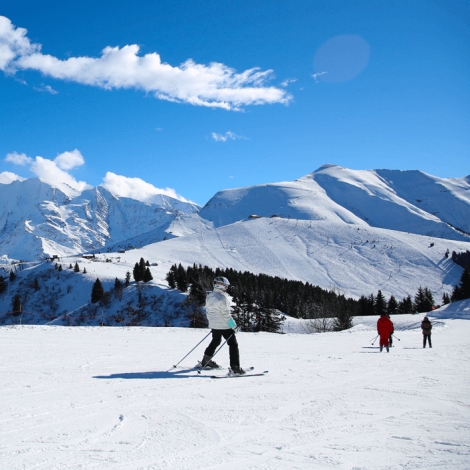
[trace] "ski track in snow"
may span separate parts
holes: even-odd
[[[467,469],[470,458],[470,379],[468,375],[470,321],[464,320],[434,319],[433,349],[423,349],[419,325],[422,316],[405,315],[394,318],[398,336],[390,353],[378,353],[377,342],[373,345],[376,317],[356,318],[354,329],[343,332],[311,335],[291,334],[238,334],[243,366],[255,365],[255,371],[270,370],[269,375],[242,380],[211,380],[209,370],[199,375],[191,369],[203,352],[203,344],[176,369],[170,368],[207,333],[201,330],[170,328],[128,328],[16,326],[0,328],[1,377],[0,460],[6,469],[289,469],[337,469],[364,470],[407,469]],[[228,366],[228,351],[223,348],[218,357],[221,365]]]

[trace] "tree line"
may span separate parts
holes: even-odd
[[[308,319],[333,318],[332,329],[337,331],[350,328],[353,316],[381,315],[385,313],[389,315],[428,312],[437,306],[430,288],[420,286],[414,296],[409,295],[399,301],[393,295],[386,299],[380,289],[376,295],[361,296],[358,300],[345,296],[336,289],[326,290],[308,283],[260,274],[236,271],[231,268],[214,270],[208,267],[194,264],[185,268],[181,263],[172,265],[166,277],[169,287],[188,293],[188,302],[200,307],[204,306],[207,293],[212,290],[213,279],[217,276],[227,277],[231,284],[228,290],[235,304],[232,314],[243,331],[278,331],[282,322],[279,311],[295,318]],[[470,271],[468,266],[464,269],[459,283],[454,289],[451,295],[444,293],[442,297],[443,304],[470,298]],[[193,326],[204,323],[204,315],[199,311]]]

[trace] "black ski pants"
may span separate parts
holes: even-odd
[[[204,354],[211,357],[213,356],[217,348],[220,344],[222,340],[222,337],[227,340],[227,343],[229,347],[230,367],[240,367],[239,351],[238,344],[235,334],[234,330],[230,329],[219,330],[217,329],[212,329],[212,341],[206,349]]]
[[[431,339],[431,335],[423,335],[423,348],[427,347],[426,346],[426,340],[428,341],[430,349],[431,347],[432,349]]]

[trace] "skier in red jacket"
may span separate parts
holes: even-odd
[[[383,347],[386,347],[387,352],[389,352],[389,341],[390,335],[394,332],[393,324],[384,312],[377,322],[377,331],[380,337],[380,352],[382,352]]]

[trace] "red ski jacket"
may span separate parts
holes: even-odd
[[[381,316],[377,322],[377,331],[380,336],[388,337],[389,336],[394,332],[393,324],[389,318],[387,316],[383,315],[384,316]]]

